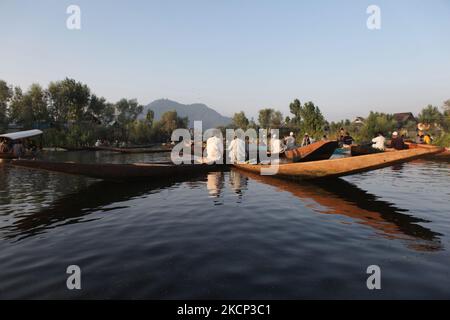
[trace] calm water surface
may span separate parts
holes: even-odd
[[[274,178],[256,176],[234,170],[207,174],[194,179],[166,181],[162,183],[108,183],[79,177],[0,166],[0,298],[155,298],[159,299],[190,298],[288,298],[450,298],[450,164],[446,162],[418,161],[398,166],[315,184],[303,184],[280,181]],[[90,162],[113,162],[117,163],[164,160],[164,155],[116,155],[98,153],[57,153],[46,156],[51,159]],[[74,263],[82,268],[82,291],[66,290],[66,267]],[[366,286],[366,267],[374,264],[380,266],[382,273],[382,291],[369,291]]]

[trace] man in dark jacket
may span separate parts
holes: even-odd
[[[397,132],[393,132],[392,137],[391,144],[391,148],[393,148],[397,150],[401,150],[406,149],[406,147],[405,145],[402,137],[399,137]]]

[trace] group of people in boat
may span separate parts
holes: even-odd
[[[32,158],[35,159],[38,153],[39,147],[31,140],[26,140],[20,139],[18,140],[0,139],[0,155],[11,155],[15,158],[19,159],[23,157],[27,154],[31,155]]]

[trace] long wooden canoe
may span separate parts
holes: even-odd
[[[284,154],[287,159],[293,162],[302,162],[324,160],[329,159],[338,147],[338,141],[319,141],[309,145],[285,151]]]
[[[377,169],[390,166],[394,164],[405,162],[430,155],[440,153],[446,149],[435,147],[429,149],[421,148],[415,148],[407,150],[388,152],[361,156],[310,162],[295,163],[272,165],[272,166],[257,164],[234,164],[235,167],[259,174],[261,174],[261,169],[266,169],[276,170],[275,176],[282,178],[294,180],[304,180],[333,177],[338,177]]]
[[[138,180],[155,181],[152,179],[164,179],[184,176],[182,177],[216,171],[226,170],[229,166],[225,165],[192,164],[180,165],[176,165],[169,163],[147,163],[125,164],[85,164],[69,162],[53,162],[33,160],[13,160],[9,163],[14,166],[77,175],[106,180],[121,181],[131,181]]]

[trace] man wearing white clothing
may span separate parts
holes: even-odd
[[[233,140],[231,142],[228,148],[229,152],[229,158],[230,156],[231,163],[241,163],[245,162],[246,154],[245,146],[245,142],[241,139],[236,136],[235,136]]]
[[[221,159],[222,161],[223,153],[223,140],[215,136],[213,136],[207,139],[206,153],[207,153],[206,161],[207,163],[220,162]]]
[[[372,147],[379,150],[385,150],[385,140],[386,140],[384,136],[383,136],[381,132],[380,131],[377,135],[377,137],[372,139],[373,144]]]

